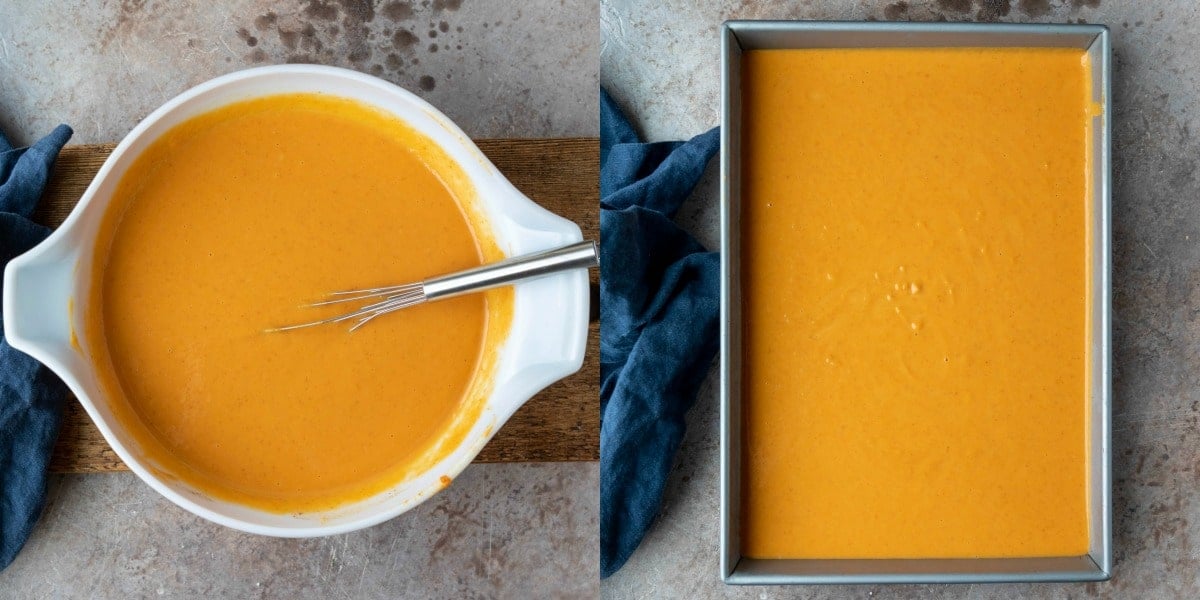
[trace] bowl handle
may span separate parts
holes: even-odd
[[[513,322],[514,333],[521,332],[514,351],[522,357],[521,365],[496,383],[499,388],[506,388],[507,396],[520,401],[497,407],[503,422],[523,403],[545,387],[579,370],[583,362],[586,345],[590,307],[589,274],[583,268],[520,283],[517,287],[519,307]],[[509,250],[515,254],[529,253],[581,241],[583,237],[578,225],[539,206],[503,180],[497,187],[508,187],[510,196],[503,216],[516,233],[513,237],[519,246]]]
[[[4,272],[3,299],[3,323],[6,340],[13,347],[30,355],[53,368],[67,363],[72,350],[71,292],[74,286],[75,257],[55,250],[45,243],[9,262]]]

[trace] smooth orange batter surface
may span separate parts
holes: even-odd
[[[397,119],[352,101],[317,95],[286,95],[241,102],[198,117],[171,130],[143,152],[122,180],[103,223],[96,253],[84,340],[118,417],[163,474],[180,478],[213,496],[283,513],[327,509],[385,490],[451,451],[473,423],[488,392],[496,347],[506,334],[511,312],[511,289],[432,303],[381,317],[351,334],[343,324],[285,332],[264,330],[338,313],[299,306],[332,291],[404,283],[502,258],[485,224],[470,209],[474,192],[461,169],[432,142]]]
[[[827,558],[1028,557],[1084,554],[1088,548],[1086,414],[1088,393],[1089,159],[1090,66],[1079,49],[838,49],[750,51],[743,58],[742,282],[744,347],[743,552],[750,557]]]

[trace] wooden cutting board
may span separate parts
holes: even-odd
[[[598,272],[592,271],[593,313],[584,365],[580,372],[549,387],[522,407],[481,452],[476,462],[598,461],[599,417],[598,303],[597,287]],[[599,239],[599,142],[595,138],[568,139],[505,139],[477,140],[478,146],[521,191],[546,208],[579,224],[586,239]],[[113,144],[69,146],[63,150],[34,218],[39,222],[57,228],[77,202],[114,146]],[[107,472],[127,469],[101,436],[76,399],[69,398],[64,425],[56,445],[50,467],[52,472],[69,473]]]

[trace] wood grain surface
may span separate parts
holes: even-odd
[[[481,452],[476,462],[587,461],[598,460],[599,420],[599,381],[597,299],[598,272],[592,271],[593,314],[584,366],[580,372],[549,387],[522,407]],[[567,139],[482,139],[475,142],[517,188],[544,207],[579,224],[586,238],[599,239],[599,146],[597,138]],[[66,218],[115,145],[111,144],[69,146],[62,151],[34,219],[55,228]],[[51,471],[63,473],[111,472],[127,469],[72,396],[51,463]]]

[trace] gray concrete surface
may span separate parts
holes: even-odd
[[[625,568],[600,586],[604,598],[1072,598],[1095,597],[1160,599],[1200,597],[1200,325],[1200,182],[1195,175],[1200,148],[1200,80],[1195,69],[1200,55],[1193,33],[1200,24],[1200,4],[1187,0],[1153,2],[1102,0],[953,0],[783,2],[670,0],[652,3],[630,0],[601,0],[601,80],[633,115],[648,138],[657,140],[690,137],[719,122],[718,25],[726,18],[985,20],[1106,23],[1113,31],[1116,57],[1114,112],[1114,510],[1115,573],[1111,582],[1095,584],[934,586],[726,587],[718,581],[718,406],[712,374],[689,418],[689,429],[657,523]],[[710,247],[716,247],[718,226],[715,169],[711,170],[679,218]]]
[[[61,121],[76,127],[75,143],[115,141],[158,105],[190,86],[223,73],[256,65],[296,61],[339,65],[377,74],[424,96],[475,137],[595,136],[597,131],[598,4],[593,0],[438,0],[419,2],[314,1],[290,4],[251,0],[179,3],[156,0],[57,2],[6,0],[0,3],[0,127],[18,143],[29,142]],[[22,554],[0,577],[0,598],[474,598],[587,597],[597,595],[597,464],[591,463],[472,466],[444,492],[410,513],[366,531],[318,540],[278,540],[241,534],[198,519],[166,502],[129,473],[54,477],[45,517]]]
[[[24,142],[64,121],[76,128],[74,143],[117,141],[147,114],[175,94],[217,75],[263,64],[303,62],[337,65],[375,74],[414,91],[438,107],[474,138],[597,135],[597,4],[595,0],[325,0],[285,3],[262,0],[226,0],[182,3],[163,0],[88,0],[71,3],[6,0],[0,6],[0,128]]]

